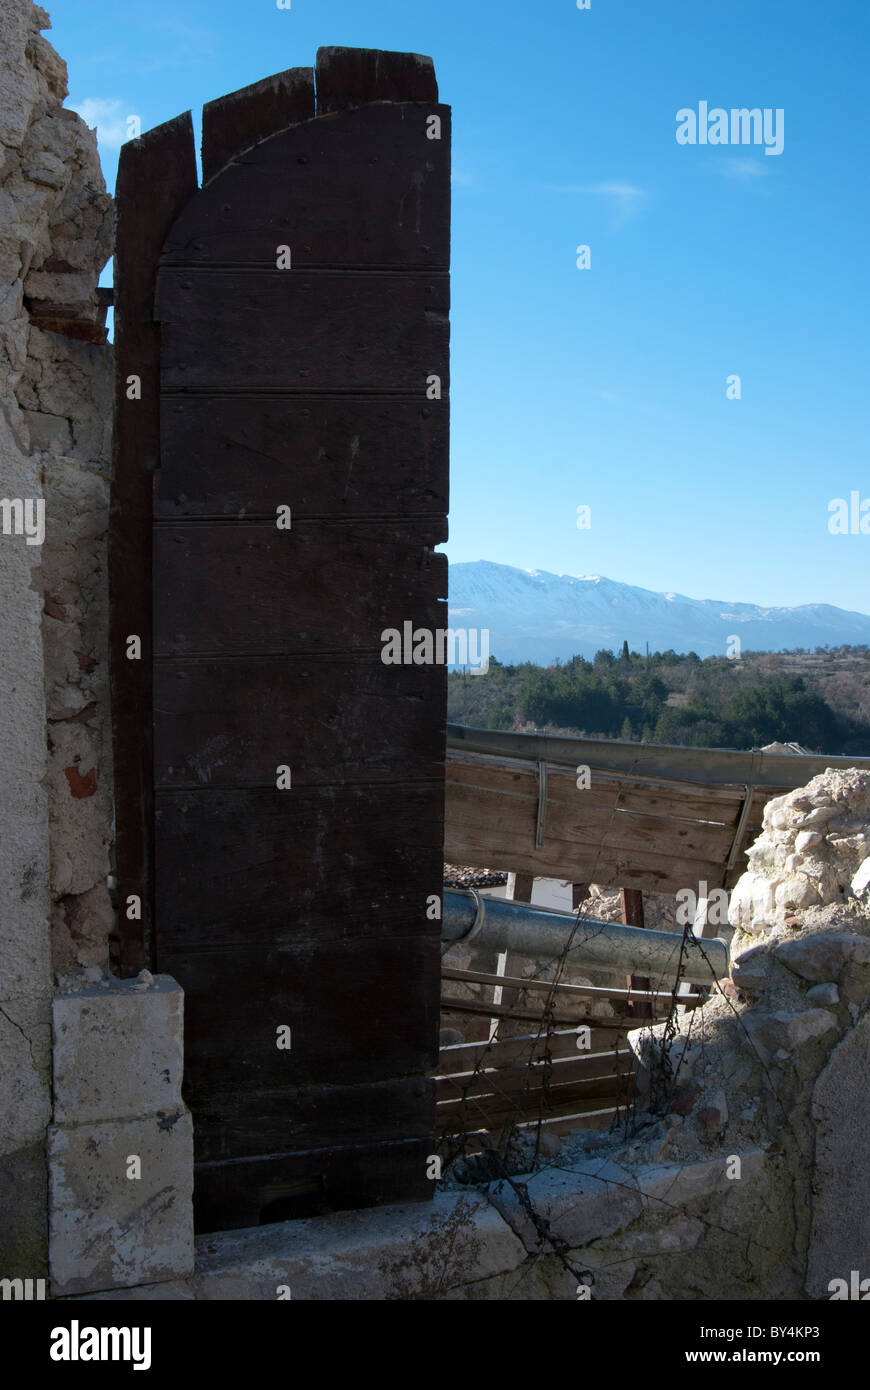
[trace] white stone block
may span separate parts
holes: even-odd
[[[495,1209],[478,1192],[437,1194],[431,1203],[401,1204],[200,1237],[194,1289],[197,1299],[206,1301],[363,1300],[438,1298],[451,1289],[518,1269],[525,1261],[527,1251]]]
[[[856,1270],[859,1281],[870,1278],[870,1205],[866,1199],[870,1180],[870,1111],[866,1100],[867,1078],[870,1071],[870,1016],[865,1016],[838,1045],[816,1083],[812,1103],[812,1115],[815,1126],[815,1161],[812,1184],[813,1199],[812,1224],[808,1255],[806,1289],[812,1299],[831,1299],[834,1279],[852,1283],[852,1272]]]
[[[559,1169],[544,1169],[523,1182],[528,1198],[536,1212],[548,1222],[550,1231],[573,1248],[620,1230],[636,1218],[642,1210],[642,1200],[627,1169],[608,1161],[591,1163],[575,1170]],[[547,1248],[514,1187],[503,1181],[489,1187],[489,1199],[524,1243],[530,1253],[539,1253]]]
[[[193,1184],[193,1130],[191,1117],[187,1110],[179,1109],[141,1119],[116,1120],[93,1124],[50,1126],[48,1131],[49,1193],[49,1257],[53,1294],[58,1296],[118,1288],[183,1277],[193,1272],[194,1260],[192,1196]],[[131,1177],[134,1157],[138,1158],[141,1177]]]
[[[866,857],[863,861],[856,872],[851,881],[851,885],[853,892],[857,895],[862,894],[870,885],[870,857]]]
[[[143,990],[136,980],[112,981],[109,986],[89,985],[68,994],[56,995],[53,1002],[55,1124],[73,1124],[145,1116],[157,1111],[174,1111],[182,1108],[181,1085],[183,1066],[183,990],[170,976],[156,976],[152,987]]]
[[[764,1168],[765,1158],[763,1151],[755,1149],[734,1155],[723,1154],[721,1158],[700,1161],[693,1163],[670,1163],[640,1167],[633,1174],[643,1194],[645,1208],[653,1212],[680,1211],[695,1204],[703,1204],[715,1196],[722,1196],[749,1179],[753,1183],[758,1180]],[[740,1158],[740,1178],[729,1177],[729,1172],[734,1171],[729,1160],[734,1157]]]

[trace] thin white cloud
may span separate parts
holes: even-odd
[[[96,127],[98,140],[103,147],[109,149],[117,149],[130,138],[127,126],[128,116],[132,114],[125,109],[121,101],[96,98],[87,98],[79,102],[73,101],[68,103],[68,107],[79,114],[90,128]]]
[[[645,196],[642,190],[633,185],[622,182],[606,182],[588,186],[587,191],[594,194],[613,197],[632,201]]]
[[[142,67],[144,71],[152,71],[183,66],[199,66],[214,57],[217,51],[215,32],[207,27],[188,23],[175,17],[167,16],[152,19],[149,15],[148,23],[150,28],[159,32],[162,36],[157,51],[149,50],[152,56]]]
[[[645,191],[632,184],[618,181],[607,181],[589,185],[547,185],[553,192],[601,197],[608,201],[619,222],[625,222],[635,215],[646,195]]]
[[[724,171],[727,177],[741,181],[752,181],[758,178],[767,176],[770,171],[770,166],[761,160],[748,157],[741,158],[736,157],[729,159],[725,162]]]

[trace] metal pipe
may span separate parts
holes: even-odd
[[[446,890],[443,897],[442,940],[500,952],[509,951],[535,959],[564,957],[570,965],[585,968],[621,970],[654,978],[654,987],[673,987],[679,967],[679,979],[708,985],[728,974],[728,948],[724,940],[687,936],[684,947],[682,934],[641,929],[590,919],[578,919],[574,914],[524,906],[498,898],[483,898],[473,890]]]

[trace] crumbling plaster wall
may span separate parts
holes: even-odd
[[[105,965],[113,917],[107,889],[112,801],[106,646],[107,596],[105,552],[112,410],[111,361],[95,285],[112,247],[112,210],[99,165],[94,132],[62,104],[67,92],[67,68],[40,31],[50,26],[47,14],[28,0],[4,0],[0,45],[0,498],[44,506],[44,540],[16,533],[5,512],[0,544],[2,635],[0,751],[5,774],[0,819],[0,1210],[0,1274],[34,1274],[44,1261],[45,1199],[44,1134],[50,1115],[50,1008],[53,970]]]

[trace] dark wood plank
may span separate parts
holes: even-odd
[[[358,274],[348,271],[178,269],[164,266],[157,275],[156,312],[161,321],[162,392],[225,389],[405,392],[425,403],[429,374],[440,375],[443,397],[448,396],[449,278],[438,272]]]
[[[241,264],[275,268],[278,245],[291,247],[293,271],[319,266],[353,266],[448,269],[449,260],[450,212],[450,111],[448,107],[376,105],[295,126],[243,152],[181,213],[166,243],[162,264],[193,266]],[[427,119],[432,112],[442,121],[442,140],[427,139]],[[206,166],[207,114],[213,104],[205,107],[203,139],[205,178],[212,178]],[[222,148],[238,138],[230,129],[221,138]]]
[[[439,1102],[436,1109],[436,1124],[440,1133],[505,1124],[509,1119],[518,1123],[538,1117],[593,1113],[603,1108],[627,1105],[636,1093],[636,1085],[632,1077],[609,1078],[555,1088],[548,1093],[542,1090],[509,1096],[470,1097],[465,1100]]]
[[[626,925],[640,929],[645,927],[643,896],[642,891],[634,888],[622,888],[620,896],[622,921]],[[630,1017],[639,1020],[650,1020],[653,1016],[653,999],[634,998],[628,1001],[627,1010]],[[651,983],[649,978],[641,975],[629,974],[626,981],[629,991],[648,992]]]
[[[660,811],[650,815],[638,810],[624,810],[617,802],[609,807],[598,804],[573,786],[566,796],[564,785],[550,792],[549,778],[544,837],[600,845],[606,848],[637,843],[646,847],[665,848],[677,857],[709,857],[718,859],[729,852],[734,834],[734,826],[672,816]],[[511,778],[510,788],[499,785],[497,779],[488,779],[488,786],[456,777],[451,767],[448,785],[450,797],[459,806],[485,803],[505,824],[534,830],[537,816],[538,798],[537,780],[526,779],[519,788]]]
[[[442,968],[442,979],[497,986],[547,995],[553,992],[555,998],[560,997],[564,1003],[564,995],[624,1003],[639,1000],[659,1002],[668,1007],[672,1000],[678,998],[680,1004],[690,1005],[700,1001],[703,996],[695,994],[677,996],[667,993],[649,991],[648,986],[624,989],[555,982],[448,968]]]
[[[636,1077],[632,1074],[608,1075],[569,1082],[563,1085],[540,1085],[501,1092],[494,1089],[490,1094],[477,1094],[437,1100],[436,1121],[441,1126],[448,1117],[458,1118],[464,1114],[473,1121],[484,1115],[491,1119],[497,1117],[520,1116],[524,1119],[547,1114],[568,1113],[567,1107],[577,1103],[579,1114],[586,1105],[591,1111],[600,1108],[602,1104],[615,1105],[620,1099],[626,1100],[636,1092]]]
[[[445,541],[448,498],[448,417],[444,402],[385,400],[363,396],[296,399],[214,396],[164,399],[161,414],[162,460],[154,515],[160,518],[224,517],[236,520],[260,516],[274,520],[279,505],[290,505],[294,527],[313,517],[379,516],[386,537],[396,517],[427,519],[419,535],[432,545]]]
[[[604,1130],[625,1119],[625,1110],[603,1108],[566,1118],[550,1118],[545,1115],[527,1120],[511,1121],[519,1134],[527,1133],[531,1135],[547,1133],[561,1135],[572,1133],[581,1130]],[[484,1129],[468,1130],[463,1131],[463,1154],[470,1155],[492,1148],[494,1142],[498,1141],[500,1130],[497,1125],[492,1135]],[[440,1140],[441,1146],[449,1149],[453,1142],[452,1135]]]
[[[333,46],[318,48],[316,59],[317,115],[322,115],[371,102],[438,102],[438,91],[433,62],[429,56],[413,53]]]
[[[443,769],[444,726],[439,717],[439,693],[425,667],[386,666],[377,657],[353,660],[337,657],[316,659],[270,657],[232,661],[205,659],[197,661],[172,660],[157,662],[154,681],[155,784],[159,787],[191,788],[248,787],[275,788],[277,766],[291,765],[293,789],[351,783],[437,781]]]
[[[636,888],[648,891],[675,892],[705,879],[710,887],[720,886],[724,872],[724,856],[702,858],[687,855],[680,844],[650,843],[644,835],[633,836],[631,822],[635,818],[614,816],[614,829],[605,837],[610,843],[602,845],[594,833],[584,835],[580,826],[573,828],[570,836],[560,835],[549,822],[542,850],[534,848],[534,830],[529,806],[520,802],[521,818],[499,793],[475,794],[469,789],[447,783],[445,854],[449,862],[483,865],[502,870]]]
[[[109,660],[113,743],[117,880],[119,901],[124,905],[131,894],[141,898],[142,919],[130,920],[119,912],[120,968],[125,976],[152,965],[153,896],[151,690],[152,567],[151,506],[155,472],[159,461],[159,337],[152,316],[155,261],[168,229],[181,206],[195,192],[197,180],[192,122],[189,112],[121,147],[115,198],[117,224],[115,258],[115,373],[114,474],[111,492],[108,548],[109,604]],[[127,637],[136,634],[142,640],[142,660],[127,660]],[[128,398],[128,377],[140,379],[141,399]]]
[[[198,1098],[195,1150],[197,1162],[209,1162],[303,1149],[348,1146],[361,1143],[422,1138],[433,1132],[435,1109],[435,1082],[424,1076],[382,1079],[375,1082],[329,1086],[316,1084],[297,1088],[277,1088],[272,1090],[240,1089],[207,1093]]]
[[[576,770],[548,764],[548,802],[574,802],[581,797],[583,805],[625,812],[637,812],[693,822],[702,821],[728,825],[735,829],[744,796],[743,789],[724,787],[702,787],[680,782],[669,784],[631,778],[593,769],[591,787],[581,790],[576,787]],[[448,760],[448,778],[458,784],[526,796],[537,795],[537,765],[451,751]]]
[[[382,656],[381,632],[412,620],[417,627],[436,629],[447,620],[446,605],[437,601],[446,595],[446,557],[415,543],[411,528],[406,526],[404,544],[380,534],[377,522],[355,522],[341,529],[282,531],[267,524],[205,527],[180,524],[157,528],[154,541],[155,569],[155,650],[158,656],[285,654],[356,652]],[[440,700],[444,667],[429,668],[434,700]]]
[[[304,939],[291,946],[250,949],[243,942],[223,950],[191,952],[182,945],[165,955],[165,967],[185,990],[185,1066],[184,1093],[196,1119],[200,1100],[233,1090],[291,1089],[311,1085],[349,1085],[426,1072],[437,1064],[437,992],[433,1001],[432,982],[439,965],[439,942],[416,936],[338,941]],[[291,1028],[291,1049],[277,1049],[278,1027]]]
[[[623,1033],[633,1025],[630,1020],[616,1016],[611,1019],[603,1019],[591,1015],[572,1017],[553,1010],[539,1011],[517,1008],[507,1005],[479,1003],[468,999],[455,999],[442,995],[441,1004],[442,1012],[474,1015],[518,1020],[533,1024],[556,1026],[564,1026],[573,1022],[578,1026],[584,1025],[603,1030],[611,1029],[616,1033]],[[662,1014],[663,1019],[668,1015]]]
[[[572,767],[585,763],[593,769],[623,774],[636,779],[646,776],[658,781],[680,780],[708,786],[730,786],[742,801],[746,784],[763,789],[769,798],[802,786],[814,776],[830,767],[856,767],[870,769],[870,758],[834,757],[826,755],[801,755],[630,743],[617,740],[574,739],[542,734],[527,734],[471,728],[451,724],[448,731],[450,752],[470,752],[498,758],[514,758],[526,761],[546,760],[550,764]]]
[[[634,1068],[631,1060],[633,1053],[605,1055],[599,1058],[579,1055],[574,1059],[524,1066],[494,1069],[461,1075],[440,1076],[437,1080],[436,1095],[439,1102],[465,1096],[504,1095],[514,1096],[517,1092],[532,1091],[543,1086],[556,1087],[576,1081],[591,1081],[634,1074]]]
[[[442,894],[442,823],[438,781],[432,784],[335,787],[294,791],[159,791],[157,795],[158,922],[160,954],[185,948],[196,950],[218,945],[281,946],[303,939],[334,940],[420,933],[440,941],[440,924],[426,917],[427,897]]]
[[[422,1075],[437,1063],[440,925],[426,908],[442,891],[445,668],[385,665],[380,659],[385,628],[446,628],[446,560],[432,549],[446,535],[449,306],[449,113],[441,109],[442,141],[426,141],[427,106],[438,99],[430,63],[413,55],[321,54],[322,101],[406,103],[309,121],[266,135],[307,110],[309,78],[284,74],[209,105],[205,116],[204,159],[209,185],[183,210],[167,240],[156,289],[164,437],[153,540],[155,665],[157,960],[186,990],[185,1094],[196,1121],[196,1224],[225,1227],[431,1194],[424,1167],[434,1115],[434,1084]],[[294,270],[275,268],[277,245],[291,245]],[[443,400],[427,401],[427,377],[440,375]],[[276,529],[276,507],[292,508],[292,530]],[[274,786],[278,766],[292,769],[291,789]],[[291,1028],[290,1050],[276,1046],[282,1027]]]
[[[626,1059],[633,1055],[619,1035],[611,1031],[592,1028],[591,1033],[591,1051],[580,1051],[577,1047],[577,1028],[559,1032],[546,1032],[492,1042],[479,1042],[453,1045],[439,1049],[438,1075],[452,1074],[481,1067],[498,1067],[554,1058],[601,1055],[612,1056],[617,1045]]]
[[[196,1231],[204,1232],[242,1228],[270,1222],[370,1207],[394,1202],[431,1200],[436,1185],[426,1177],[427,1155],[433,1150],[433,1139],[425,1138],[314,1150],[195,1165],[194,1208]]]
[[[202,110],[202,137],[201,152],[204,183],[211,179],[231,159],[260,141],[294,123],[313,119],[315,112],[314,69],[299,67],[278,73],[205,104]],[[178,227],[177,223],[172,236],[177,237]]]
[[[445,856],[450,863],[484,864],[502,871],[529,870],[539,875],[565,880],[577,875],[588,875],[590,881],[612,888],[628,885],[646,892],[675,893],[690,886],[696,893],[699,882],[706,881],[710,889],[721,886],[723,879],[722,865],[709,861],[681,861],[669,863],[660,856],[626,851],[616,856],[582,850],[578,852],[576,847],[555,843],[546,852],[492,845],[487,837],[465,835],[460,839],[451,831],[448,807],[445,847]]]

